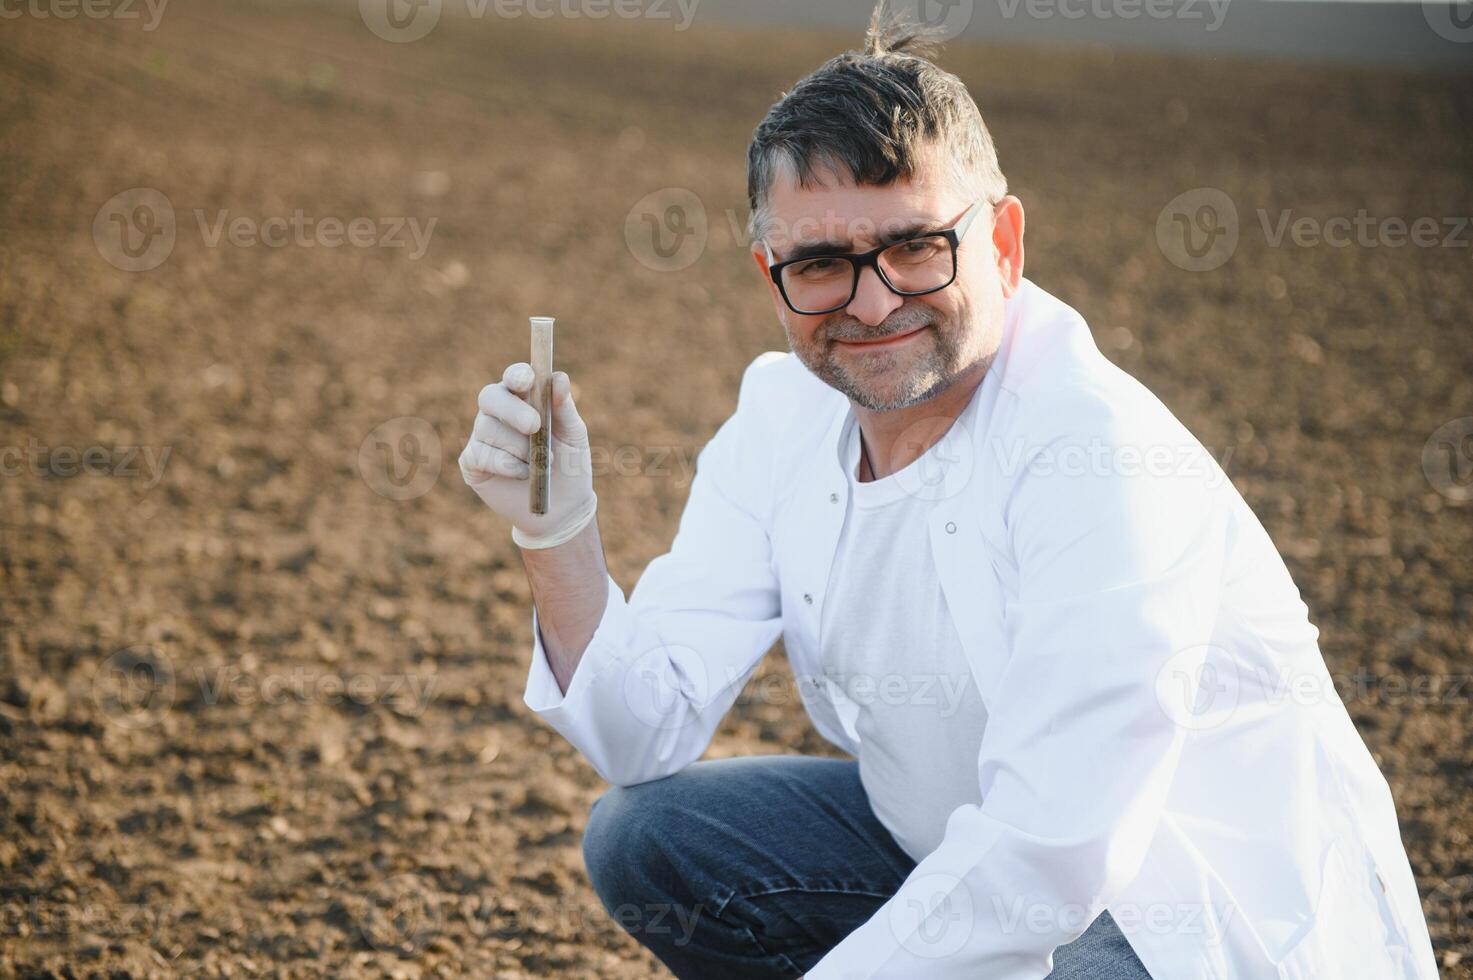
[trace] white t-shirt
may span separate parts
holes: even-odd
[[[958,456],[951,445],[969,431],[977,403],[975,397],[942,438],[907,467],[880,480],[859,483],[860,430],[852,410],[839,443],[850,486],[850,501],[836,554],[821,625],[822,664],[841,719],[859,745],[859,773],[874,812],[904,850],[917,862],[941,843],[948,815],[959,805],[982,802],[976,769],[986,714],[951,618],[930,551],[927,518],[934,503],[922,488],[937,484],[936,474]]]

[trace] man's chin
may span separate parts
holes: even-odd
[[[909,384],[901,386],[858,383],[849,385],[844,391],[854,402],[871,411],[882,412],[906,408],[924,401],[933,395],[934,389],[923,388]]]

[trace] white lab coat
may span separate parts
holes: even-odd
[[[1269,536],[1209,453],[1150,392],[1100,354],[1081,315],[1026,279],[1007,307],[1001,350],[982,383],[973,432],[941,480],[913,487],[936,501],[927,530],[942,589],[989,716],[976,767],[981,801],[951,811],[941,845],[915,867],[897,893],[808,972],[809,980],[1036,980],[1050,973],[1053,949],[1078,936],[1107,907],[1152,976],[1166,980],[1435,980],[1434,955],[1388,786],[1334,690],[1304,604]],[[829,692],[818,665],[820,615],[848,499],[836,442],[850,403],[787,353],[768,351],[744,371],[736,409],[704,448],[671,551],[651,561],[627,600],[610,576],[607,608],[564,696],[550,671],[533,610],[534,649],[523,702],[573,744],[607,782],[624,786],[671,775],[700,757],[756,666],[781,634],[802,701],[818,733],[857,756],[843,713],[854,706]]]

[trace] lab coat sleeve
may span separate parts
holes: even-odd
[[[1160,405],[1126,414],[1096,398],[1058,408],[1044,432],[1074,431],[1035,438],[1003,504],[1007,539],[997,547],[1016,564],[1018,590],[1004,611],[1009,657],[995,692],[983,692],[990,712],[979,752],[980,804],[961,805],[949,815],[941,843],[916,866],[893,897],[834,948],[808,974],[810,980],[899,980],[903,978],[1037,980],[1051,973],[1055,948],[1076,939],[1137,874],[1163,812],[1208,656],[1223,576],[1227,510],[1216,502],[1207,453]]]
[[[689,496],[670,550],[649,563],[628,600],[610,575],[605,610],[564,694],[550,669],[535,608],[532,615],[533,652],[523,700],[527,706],[566,738],[607,782],[627,786],[673,774],[700,757],[750,675],[781,632],[780,600],[767,529],[771,442],[757,430],[763,409],[752,390],[754,369],[769,355],[762,355],[744,371],[736,409],[699,453]]]

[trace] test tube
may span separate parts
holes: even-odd
[[[540,428],[530,437],[529,454],[530,486],[530,509],[533,514],[547,514],[551,479],[550,461],[553,420],[552,411],[553,339],[554,317],[530,317],[531,345],[530,362],[534,375],[530,404],[538,411],[542,421]]]

